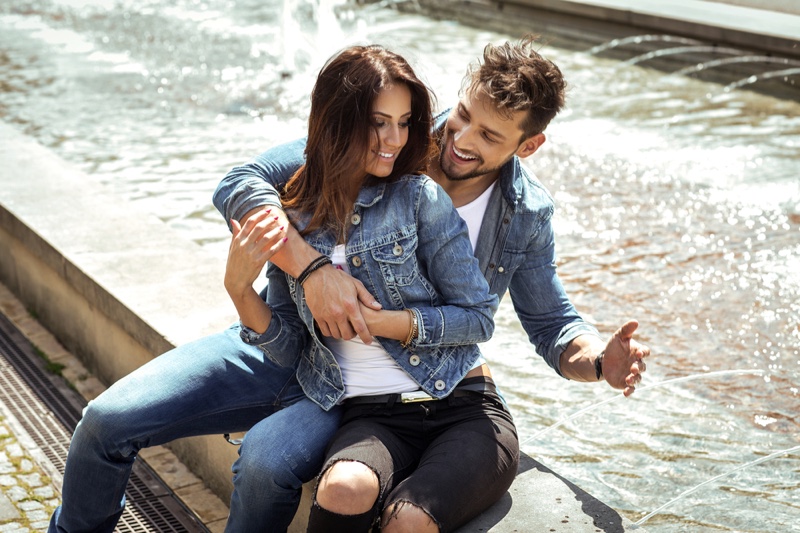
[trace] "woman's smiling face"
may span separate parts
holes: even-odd
[[[374,102],[371,117],[373,133],[365,162],[365,172],[378,177],[386,177],[391,174],[399,153],[408,141],[408,131],[411,114],[411,93],[407,86],[401,83],[389,85],[382,89]]]

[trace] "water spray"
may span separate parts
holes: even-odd
[[[731,475],[742,470],[796,451],[800,451],[800,445],[798,445],[787,449],[775,452],[771,454],[741,465],[725,473],[713,477],[683,492],[679,495],[656,509],[634,523],[634,527],[638,527],[652,517],[671,505],[703,487],[717,480]]]
[[[666,385],[695,380],[734,374],[743,375],[761,375],[765,374],[765,370],[754,369],[750,370],[729,370],[717,371],[700,374],[696,374],[670,379],[641,387],[637,387],[635,391],[639,392],[662,387]],[[624,394],[620,393],[599,403],[593,404],[574,413],[566,418],[547,427],[529,437],[519,445],[522,446],[533,440],[537,439],[552,430],[588,412],[619,399],[624,398]]]

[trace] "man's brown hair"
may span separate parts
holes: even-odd
[[[524,111],[528,114],[520,126],[524,133],[522,139],[528,138],[543,131],[549,123],[564,106],[566,83],[560,70],[555,64],[538,53],[534,48],[537,44],[537,37],[529,35],[517,42],[507,42],[501,45],[488,44],[484,49],[483,60],[471,66],[464,81],[463,90],[488,97],[502,115],[509,116],[518,111]]]

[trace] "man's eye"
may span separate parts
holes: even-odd
[[[491,143],[495,143],[497,142],[495,139],[485,132],[484,131],[482,135],[486,141]]]

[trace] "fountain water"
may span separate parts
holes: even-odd
[[[674,378],[652,384],[636,387],[636,394],[640,395],[645,391],[659,388],[668,385],[732,375],[764,375],[766,371],[760,370],[723,370]],[[545,428],[524,440],[520,442],[520,447],[540,438],[551,431],[563,425],[568,422],[587,414],[605,405],[626,398],[620,393],[605,400],[591,405],[576,412],[560,421]]]
[[[720,479],[724,478],[762,463],[781,457],[800,450],[800,445],[775,452],[761,458],[747,462],[729,471],[713,477],[683,492],[676,497],[659,507],[642,518],[635,523],[636,526],[640,526],[648,520],[668,507],[681,500],[700,489]]]
[[[757,83],[757,82],[776,78],[787,78],[800,75],[800,67],[794,67],[792,68],[784,69],[762,73],[757,75],[753,75],[725,86],[723,90],[727,92]]]
[[[689,75],[700,71],[722,66],[740,63],[755,63],[767,65],[773,64],[790,65],[800,65],[800,62],[790,60],[786,58],[779,58],[771,56],[755,55],[742,56],[716,59],[708,61],[684,68],[676,71],[671,74],[676,76]]]
[[[741,55],[743,52],[739,49],[702,45],[693,45],[687,46],[660,49],[643,54],[623,62],[621,66],[629,66],[653,59],[657,59],[669,56],[704,53]]]
[[[690,46],[698,46],[704,43],[695,39],[686,38],[667,34],[649,34],[645,35],[636,35],[623,38],[613,39],[605,43],[593,47],[586,52],[592,55],[598,55],[608,50],[631,44],[639,44],[647,42],[655,42],[678,43]]]

